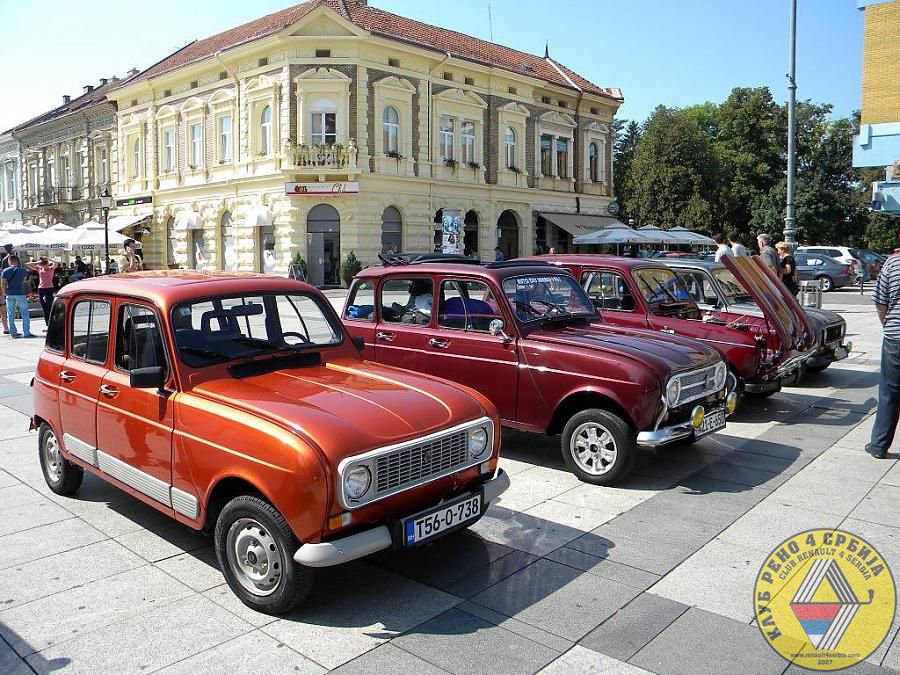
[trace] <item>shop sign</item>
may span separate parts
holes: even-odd
[[[144,196],[140,197],[136,197],[116,200],[116,206],[119,207],[136,206],[134,205],[148,204],[152,203],[152,196]]]
[[[326,195],[359,194],[359,181],[339,181],[337,182],[289,182],[285,184],[285,193],[290,196],[295,195],[303,196],[308,195],[322,196]]]

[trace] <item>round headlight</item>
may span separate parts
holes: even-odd
[[[488,442],[488,435],[486,427],[477,427],[468,431],[468,448],[469,456],[474,459],[483,454],[487,448]]]
[[[360,465],[352,468],[344,477],[344,490],[348,498],[355,500],[361,498],[368,490],[371,484],[372,479],[370,470],[365,466]]]
[[[727,375],[727,368],[724,363],[720,363],[716,365],[714,375],[714,387],[717,391],[724,387]]]
[[[666,397],[667,403],[670,407],[676,405],[680,396],[681,390],[681,383],[679,378],[674,378],[668,384],[666,390]]]

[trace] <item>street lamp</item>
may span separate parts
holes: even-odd
[[[105,268],[104,273],[109,275],[110,267],[109,245],[108,236],[108,216],[112,199],[107,188],[104,189],[100,196],[102,210],[104,217],[104,239],[105,261]]]

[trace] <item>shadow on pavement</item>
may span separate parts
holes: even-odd
[[[47,660],[28,643],[21,639],[18,634],[0,620],[0,663],[0,673],[14,675],[31,673],[32,669],[38,673],[47,673],[63,669],[73,663],[69,657],[60,657]],[[30,657],[28,663],[19,653]]]

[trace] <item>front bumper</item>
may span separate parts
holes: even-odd
[[[848,340],[847,344],[839,343],[836,347],[831,344],[824,344],[806,360],[806,365],[815,368],[823,368],[837,361],[847,358],[852,349],[852,342]]]
[[[327,542],[302,544],[293,557],[297,563],[310,567],[327,567],[345,563],[391,547],[395,544],[391,528],[387,523],[346,537]],[[496,475],[479,486],[483,494],[483,503],[485,507],[510,487],[510,479],[504,470],[498,469]]]
[[[783,385],[792,385],[797,383],[803,373],[811,351],[793,357],[779,364],[776,370],[769,372],[760,379],[751,381],[745,381],[743,387],[744,393],[755,394],[763,394],[780,390]]]
[[[690,438],[697,429],[693,421],[693,413],[688,420],[661,427],[658,422],[656,429],[643,431],[637,434],[636,443],[639,447],[654,448]],[[714,395],[704,400],[698,400],[691,404],[692,413],[697,406],[704,408],[707,414],[713,411],[717,411],[724,406],[726,419],[729,415],[728,399],[723,400],[720,395]],[[733,411],[733,407],[736,402],[736,398],[730,409]],[[734,393],[728,396],[733,397]]]

